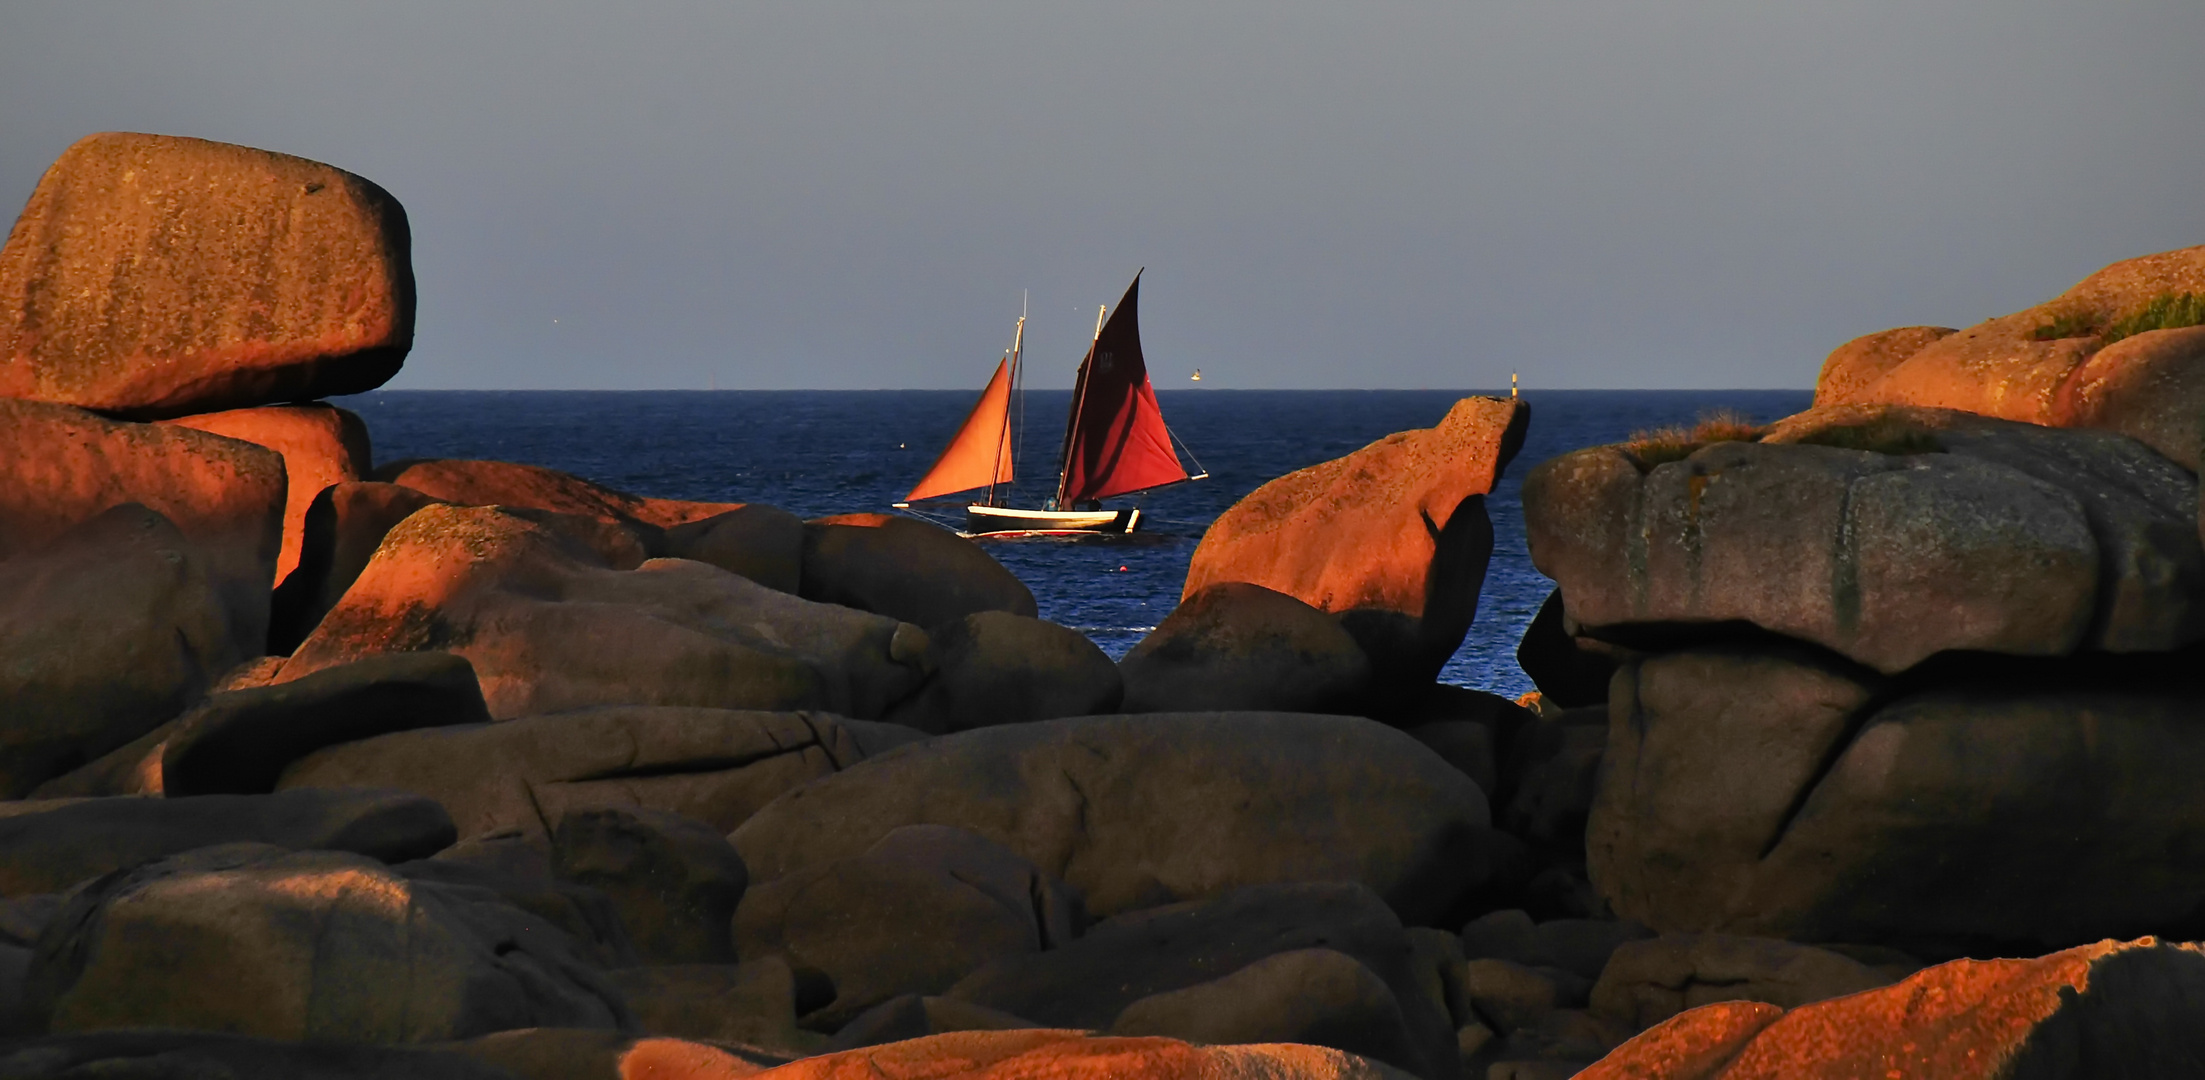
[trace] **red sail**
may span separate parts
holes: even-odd
[[[1011,481],[1014,477],[1008,418],[1010,398],[1009,359],[1004,359],[961,428],[928,473],[905,498],[907,502]]]
[[[1146,371],[1137,324],[1138,274],[1101,330],[1086,363],[1081,366],[1065,450],[1058,505],[1068,508],[1078,503],[1188,480],[1188,475],[1174,451]]]

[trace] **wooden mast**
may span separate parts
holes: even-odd
[[[1068,418],[1063,445],[1060,451],[1059,485],[1050,505],[1055,509],[1064,511],[1063,496],[1070,463],[1070,452],[1077,433],[1079,420],[1084,405],[1091,365],[1104,323],[1108,305],[1099,305],[1096,325],[1089,352],[1083,359],[1079,368],[1072,407]]]

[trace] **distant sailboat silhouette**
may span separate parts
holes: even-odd
[[[1019,320],[1013,343],[965,421],[931,469],[896,507],[908,509],[913,501],[987,488],[984,500],[966,506],[967,534],[1000,537],[1131,533],[1138,527],[1140,509],[1105,510],[1102,499],[1207,477],[1207,472],[1190,476],[1174,450],[1146,370],[1137,323],[1138,273],[1114,312],[1099,312],[1096,333],[1079,369],[1059,463],[1057,493],[1039,510],[997,504],[997,487],[1013,482],[1015,469],[1010,412],[1014,389],[1022,391],[1023,314]]]

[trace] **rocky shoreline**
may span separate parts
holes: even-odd
[[[1465,398],[1442,421],[1267,483],[1216,520],[1194,555],[1180,606],[1117,664],[1078,632],[1037,619],[1032,593],[979,546],[916,520],[860,512],[806,521],[772,506],[647,499],[522,462],[375,460],[365,424],[319,398],[380,386],[411,348],[414,294],[405,211],[373,182],[312,161],[198,140],[112,133],[84,139],[52,166],[0,253],[0,945],[0,1077],[1326,1077],[2177,1076],[2204,1067],[2205,808],[2190,774],[2205,750],[2205,553],[2196,468],[2205,397],[2205,247],[2116,263],[2050,303],[1967,330],[1904,327],[1844,344],[1827,361],[1813,410],[1764,427],[1717,421],[1533,463],[1523,490],[1532,557],[1558,585],[1517,654],[1541,691],[1517,702],[1434,680],[1473,622],[1494,534],[1483,503],[1534,420],[1520,400]]]

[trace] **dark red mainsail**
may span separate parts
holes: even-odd
[[[1137,305],[1139,274],[1100,330],[1088,356],[1079,369],[1068,426],[1057,502],[1060,507],[1183,481],[1189,478],[1172,445],[1145,368],[1138,327]]]

